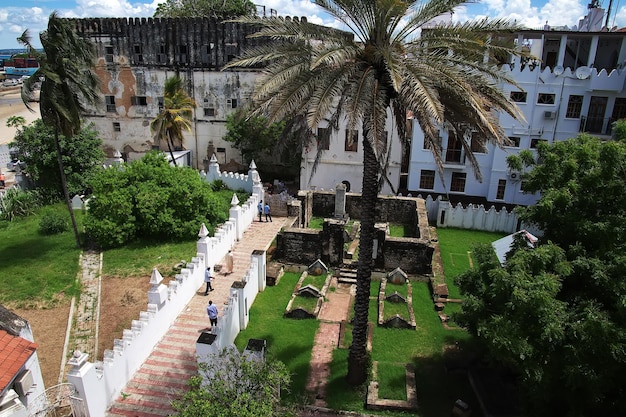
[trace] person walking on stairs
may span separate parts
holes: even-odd
[[[269,217],[269,221],[272,222],[272,217],[270,211],[270,207],[268,203],[266,202],[264,209],[265,217],[265,221],[267,222]]]
[[[215,325],[217,327],[218,311],[217,307],[213,304],[211,300],[210,300],[207,307],[207,313],[209,317],[211,326],[211,331]]]
[[[206,288],[203,296],[207,296],[209,291],[213,291],[214,290],[211,283],[212,279],[211,272],[211,268],[210,266],[206,268],[205,274],[205,278],[204,280],[206,284]]]
[[[229,250],[225,257],[225,268],[224,275],[228,275],[232,273],[234,265],[234,259],[232,254],[232,250]]]
[[[259,222],[262,222],[263,208],[263,201],[260,201],[258,204],[258,208]]]

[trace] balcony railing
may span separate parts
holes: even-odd
[[[611,118],[592,117],[581,116],[579,132],[584,132],[593,134],[610,135],[612,130],[612,126],[616,119]]]

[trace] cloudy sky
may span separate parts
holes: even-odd
[[[56,9],[62,17],[131,17],[152,16],[158,4],[165,0],[154,0],[150,2],[127,0],[2,0],[3,6],[0,10],[0,49],[20,47],[15,39],[26,29],[30,29],[35,45],[39,46],[38,33],[46,27],[49,14]],[[507,17],[518,21],[530,28],[541,28],[547,21],[551,26],[576,25],[579,19],[586,14],[588,0],[483,0],[478,3],[459,8],[452,19],[460,21],[482,16],[497,17]],[[274,9],[280,16],[306,16],[310,22],[341,27],[337,22],[320,12],[318,8],[308,0],[252,0],[256,4],[264,4],[267,10]],[[626,2],[622,6],[619,0],[613,0],[610,25],[626,26]],[[607,10],[609,4],[609,0],[600,0],[600,4]]]

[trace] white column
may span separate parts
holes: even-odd
[[[266,252],[263,250],[254,250],[251,255],[252,260],[256,259],[258,267],[258,287],[260,293],[265,290],[266,284],[266,265],[267,267],[266,258]]]
[[[107,398],[101,385],[102,380],[98,378],[97,372],[94,364],[87,361],[89,355],[76,351],[68,363],[72,367],[68,373],[67,378],[68,382],[74,385],[77,391],[77,395],[83,402],[87,417],[104,417],[107,406]]]
[[[235,229],[236,239],[238,241],[242,239],[245,229],[245,225],[243,220],[242,215],[241,207],[238,205],[239,201],[236,193],[233,193],[233,196],[231,200],[231,207],[229,211],[229,220],[233,221],[235,225]]]

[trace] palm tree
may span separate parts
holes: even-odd
[[[237,18],[237,22],[258,25],[259,31],[252,36],[273,41],[249,50],[226,67],[263,66],[263,74],[257,85],[254,96],[256,112],[266,116],[270,122],[289,118],[296,114],[303,114],[312,130],[325,118],[335,122],[343,117],[350,132],[358,126],[362,127],[363,161],[361,234],[357,275],[357,290],[354,307],[353,341],[349,352],[347,380],[355,386],[366,381],[368,374],[367,330],[376,201],[379,182],[384,174],[386,147],[385,123],[389,111],[400,137],[404,138],[407,111],[411,110],[443,172],[438,131],[444,124],[449,129],[472,129],[499,146],[509,141],[498,122],[496,111],[504,111],[517,118],[521,114],[496,86],[502,81],[514,83],[492,66],[489,56],[520,53],[498,43],[500,33],[510,35],[517,27],[501,20],[442,25],[418,34],[423,25],[462,4],[461,0],[314,0],[323,10],[343,23],[354,35],[333,29],[288,19],[274,18],[263,19]],[[464,143],[471,160],[471,148]]]
[[[190,131],[193,111],[197,106],[195,100],[189,96],[183,87],[183,81],[180,77],[176,76],[166,80],[164,90],[164,100],[163,107],[159,114],[153,119],[150,125],[151,130],[155,135],[155,140],[165,140],[167,144],[173,164],[177,166],[173,151],[178,145],[182,147],[184,140],[183,131]]]
[[[41,117],[45,125],[53,128],[62,187],[74,230],[77,246],[81,246],[79,233],[74,216],[66,180],[63,162],[63,151],[59,139],[60,134],[70,138],[81,130],[82,116],[88,106],[97,103],[99,95],[98,79],[93,71],[95,55],[95,49],[90,41],[77,35],[66,20],[61,19],[55,11],[49,17],[47,30],[39,34],[44,53],[39,53],[31,44],[28,29],[17,39],[38,57],[39,68],[31,77],[24,82],[22,89],[22,98],[26,106],[30,109],[30,99],[37,83],[41,80],[40,106]]]

